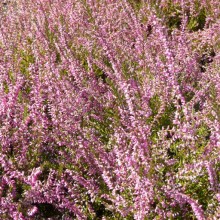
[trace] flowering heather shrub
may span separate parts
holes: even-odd
[[[220,219],[220,47],[220,5],[218,0],[163,0],[159,1],[109,0],[34,0],[17,0],[1,6],[0,17],[0,180],[0,219],[139,219]]]

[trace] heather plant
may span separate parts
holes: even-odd
[[[7,219],[181,219],[220,219],[220,207],[220,81],[219,68],[220,60],[220,5],[217,0],[190,1],[170,0],[159,1],[111,0],[53,0],[37,0],[33,2],[26,0],[18,0],[5,4],[0,11],[0,187],[0,219]]]

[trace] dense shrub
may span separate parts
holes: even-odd
[[[220,12],[218,0],[163,0],[159,1],[97,0],[34,0],[16,0],[1,6],[0,17],[0,181],[0,219],[157,219],[220,219],[220,214],[220,73]]]

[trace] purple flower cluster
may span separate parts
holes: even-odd
[[[28,220],[33,219],[137,219],[220,219],[220,198],[220,21],[220,5],[218,0],[164,0],[160,1],[110,0],[34,0],[17,0],[0,6],[0,219]]]

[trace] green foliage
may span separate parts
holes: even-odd
[[[206,12],[204,8],[198,10],[199,12],[197,16],[191,16],[188,23],[188,29],[191,31],[195,31],[202,30],[204,28],[206,20]]]
[[[196,137],[197,135],[197,143],[198,149],[199,147],[203,149],[204,149],[204,148],[207,144],[209,140],[211,132],[208,126],[204,124],[202,124],[197,130]]]
[[[100,139],[103,143],[104,144],[108,144],[109,140],[110,137],[113,132],[113,129],[111,125],[112,125],[113,121],[117,121],[118,119],[117,113],[112,109],[111,108],[107,108],[103,111],[103,115],[101,120],[97,120],[93,117],[90,117],[90,126],[91,126],[96,129],[97,134],[100,138]]]
[[[106,73],[100,68],[96,65],[93,65],[93,70],[95,74],[95,76],[98,78],[96,79],[100,79],[104,82],[102,83],[107,83],[107,79],[108,81]]]
[[[6,81],[4,81],[3,84],[4,91],[7,95],[9,92],[9,87]]]
[[[34,203],[33,205],[37,206],[37,207],[39,211],[38,217],[35,218],[40,219],[46,219],[50,218],[57,219],[61,219],[62,217],[62,212],[53,205],[49,203]]]
[[[28,78],[29,78],[29,71],[28,69],[31,63],[32,65],[35,61],[35,59],[33,55],[34,54],[29,53],[31,52],[25,51],[20,51],[20,52],[19,56],[21,57],[20,66],[20,70],[22,74]]]
[[[47,40],[47,41],[49,44],[50,49],[54,50],[56,47],[55,48],[55,43],[57,40],[58,39],[54,30],[53,32],[49,27],[49,23],[46,19],[45,26],[45,36]],[[56,29],[57,31],[57,26]]]
[[[142,5],[142,1],[140,0],[131,0],[127,1],[131,4],[132,8],[134,8],[135,12],[136,11],[140,10]]]
[[[158,138],[158,131],[159,131],[164,128],[165,129],[169,127],[172,128],[173,125],[172,120],[174,115],[173,115],[176,109],[174,105],[174,104],[171,103],[164,107],[164,111],[163,109],[161,113],[160,111],[162,107],[161,100],[159,96],[158,95],[154,95],[149,101],[149,107],[151,108],[152,114],[147,120],[148,123],[152,123],[154,120],[154,123],[152,127],[151,140],[152,138],[153,142]]]
[[[200,175],[194,178],[189,180],[188,178],[180,180],[180,183],[185,189],[186,194],[191,195],[193,199],[194,199],[199,202],[198,203],[202,205],[204,210],[206,210],[207,209],[209,204],[213,203],[213,193],[210,189],[210,185],[207,174],[205,174],[204,170],[203,170]],[[189,173],[187,174],[193,176],[192,173]]]
[[[158,95],[154,95],[149,101],[149,107],[150,107],[152,111],[152,115],[153,117],[156,116],[159,110],[161,105],[161,101],[159,96]]]
[[[40,181],[46,181],[51,170],[59,170],[60,168],[59,164],[55,163],[54,162],[43,159],[44,162],[41,164],[41,168],[42,172],[39,178]]]
[[[173,125],[172,120],[174,115],[173,115],[175,110],[175,106],[172,104],[168,104],[170,105],[166,106],[164,111],[159,117],[156,121],[156,122],[153,128],[153,133],[156,132],[157,132],[163,128],[165,128],[166,129],[169,125],[170,129]]]
[[[182,23],[182,18],[184,13],[187,16],[188,20],[187,28],[192,32],[196,31],[201,30],[204,28],[206,20],[207,8],[206,10],[203,6],[202,8],[201,5],[199,1],[195,1],[193,6],[194,10],[198,12],[198,14],[193,14],[187,6],[184,10],[179,3],[173,2],[172,0],[166,1],[166,6],[164,7],[160,7],[160,5],[155,3],[156,2],[152,3],[157,12],[157,15],[165,20],[165,23],[168,28],[170,34],[174,29],[179,29]]]
[[[102,219],[104,217],[112,217],[113,213],[111,211],[107,210],[105,206],[102,202],[101,200],[97,199],[93,204],[92,202],[92,206],[93,208],[95,213],[95,217],[92,218],[90,217],[91,220],[93,219],[96,220]]]

